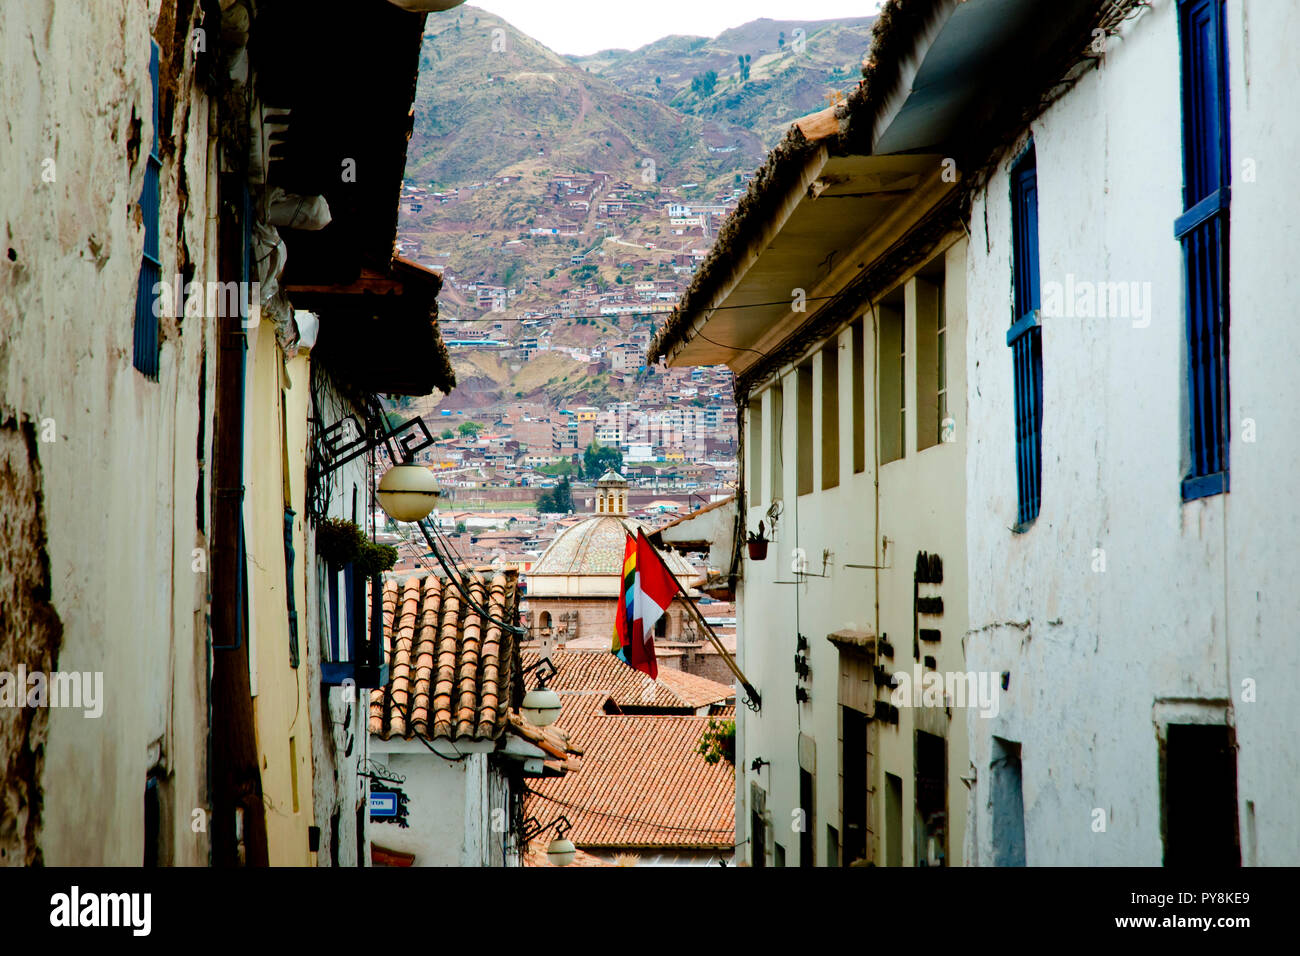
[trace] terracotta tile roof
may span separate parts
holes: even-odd
[[[665,685],[677,696],[687,702],[689,706],[700,707],[719,703],[736,697],[734,688],[701,676],[670,668],[660,668],[658,675],[658,682]]]
[[[564,707],[558,722],[584,743],[583,772],[531,782],[524,813],[543,819],[563,813],[573,826],[568,836],[581,848],[730,848],[735,844],[734,768],[724,761],[710,766],[696,748],[709,722],[708,716],[606,715],[601,708],[601,693],[563,695]]]
[[[369,731],[381,737],[413,739],[417,733],[428,738],[468,739],[496,739],[506,730],[508,710],[522,695],[522,678],[518,643],[512,634],[480,616],[450,579],[433,575],[410,578],[400,585],[396,580],[385,581],[383,594],[384,648],[390,668],[389,684],[371,693]],[[486,606],[492,618],[509,621],[518,616],[517,576],[512,572],[497,573],[489,578],[477,571],[463,573],[460,579],[475,604]]]
[[[548,686],[562,695],[573,691],[602,692],[619,707],[695,709],[735,698],[735,688],[667,667],[660,667],[657,681],[619,661],[607,650],[572,650],[557,648],[548,654],[559,672],[548,681]],[[536,649],[523,649],[524,667],[531,666],[542,657]]]

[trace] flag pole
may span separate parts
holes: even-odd
[[[741,683],[753,704],[755,710],[761,709],[761,697],[759,693],[748,680],[735,662],[733,655],[727,650],[711,627],[702,615],[692,598],[687,593],[674,575],[674,580],[677,581],[678,590],[695,619],[702,627],[724,661],[732,672]]]
[[[761,710],[761,696],[757,690],[748,680],[738,666],[733,656],[726,648],[701,613],[693,600],[656,549],[651,545],[658,559],[674,582],[678,593],[683,599],[694,618],[704,630],[707,636],[729,668],[747,693],[753,710]]]

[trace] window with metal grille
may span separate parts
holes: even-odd
[[[1043,412],[1041,328],[1039,321],[1040,291],[1036,157],[1032,143],[1012,168],[1014,310],[1011,327],[1007,334],[1007,344],[1013,351],[1014,396],[1018,501],[1017,529],[1023,529],[1038,516],[1041,503],[1041,432]]]
[[[143,188],[140,199],[145,234],[144,251],[139,275],[134,323],[133,365],[147,378],[157,380],[159,372],[159,321],[154,309],[156,284],[161,281],[160,242],[160,176],[161,164],[159,156],[159,46],[151,41],[150,74],[152,89],[152,140],[146,163]]]
[[[1182,499],[1189,500],[1228,491],[1228,238],[1230,187],[1228,110],[1223,0],[1179,0],[1183,129],[1184,213],[1175,220],[1174,231],[1184,250],[1190,466],[1181,486]]]

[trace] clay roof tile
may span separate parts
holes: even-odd
[[[516,635],[494,621],[511,621],[518,613],[517,577],[514,572],[497,573],[488,582],[481,573],[460,572],[458,582],[441,576],[413,577],[402,583],[390,580],[383,585],[384,650],[390,669],[388,685],[370,694],[369,732],[386,739],[397,737],[412,739],[418,734],[432,738],[465,739],[497,739],[507,727],[507,715],[517,693],[522,696],[522,667]]]

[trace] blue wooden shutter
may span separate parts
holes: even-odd
[[[1007,343],[1013,352],[1013,366],[1018,506],[1017,527],[1024,526],[1037,517],[1041,504],[1041,433],[1043,408],[1041,327],[1039,323],[1040,295],[1041,288],[1038,243],[1038,209],[1035,153],[1032,144],[1012,169],[1014,307],[1011,327],[1007,334]]]
[[[157,380],[159,372],[159,318],[154,314],[155,286],[161,279],[160,244],[160,176],[161,164],[159,156],[159,46],[151,41],[150,74],[152,89],[153,136],[146,164],[144,182],[140,200],[145,231],[144,251],[138,279],[137,298],[134,323],[133,366],[149,379]]]
[[[356,658],[356,647],[358,639],[364,640],[365,612],[365,576],[355,572],[353,563],[339,565],[326,561],[326,591],[328,607],[328,624],[327,645],[323,650],[321,665],[321,679],[323,684],[336,685],[355,678]]]
[[[1228,491],[1228,237],[1230,190],[1228,111],[1223,0],[1179,0],[1183,128],[1184,212],[1175,222],[1174,231],[1184,250],[1190,468],[1180,487],[1184,501]]]
[[[342,656],[340,652],[340,618],[346,623],[346,612],[340,615],[339,571],[334,565],[328,564],[326,574],[329,614],[328,631],[329,645],[327,657],[328,661],[339,661]]]

